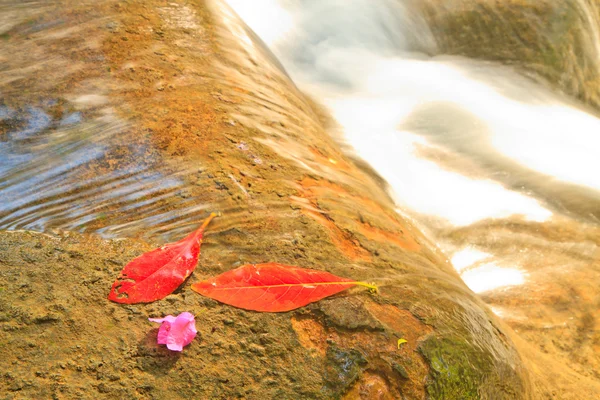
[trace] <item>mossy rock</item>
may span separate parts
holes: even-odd
[[[483,398],[490,399],[518,399],[523,388],[516,388],[502,383],[505,377],[501,371],[507,371],[511,369],[507,366],[503,367],[493,360],[488,352],[481,351],[464,340],[458,337],[450,338],[443,338],[431,337],[421,345],[419,349],[425,358],[429,361],[431,369],[431,378],[427,385],[427,391],[431,399],[452,399],[475,400]]]
[[[597,1],[585,2],[573,0],[564,1],[532,0],[503,0],[499,1],[477,0],[455,0],[449,1],[426,0],[415,2],[415,6],[420,8],[429,24],[438,46],[438,54],[461,55],[478,59],[496,61],[519,67],[532,76],[545,81],[556,88],[596,108],[600,106],[600,78],[598,58],[599,5]]]

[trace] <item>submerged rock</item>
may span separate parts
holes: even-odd
[[[462,55],[478,59],[497,61],[520,68],[550,85],[596,108],[600,108],[600,3],[596,0],[570,0],[564,1],[542,0],[453,0],[449,1],[429,0],[410,2],[422,10],[438,45],[438,54]]]

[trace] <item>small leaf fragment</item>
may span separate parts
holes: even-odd
[[[226,272],[218,276],[192,285],[192,290],[226,304],[249,310],[264,312],[283,312],[295,309],[345,290],[355,285],[362,285],[372,289],[376,286],[361,282],[357,282],[350,279],[336,276],[328,272],[283,265],[276,263],[265,263],[263,264],[249,264]]]
[[[402,344],[409,342],[405,339],[403,338],[399,338],[401,339],[398,339],[397,343],[398,349],[400,349]]]

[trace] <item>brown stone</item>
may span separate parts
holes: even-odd
[[[410,222],[398,215],[379,178],[347,156],[327,132],[326,113],[299,91],[273,57],[235,16],[226,16],[220,2],[171,0],[89,1],[62,1],[28,9],[29,19],[14,22],[4,43],[0,85],[8,106],[19,110],[37,99],[58,99],[51,111],[61,117],[66,109],[77,109],[87,118],[84,127],[109,148],[104,155],[84,165],[78,179],[85,182],[139,165],[181,178],[186,190],[151,192],[158,198],[155,208],[171,213],[174,226],[139,223],[141,215],[118,202],[102,205],[101,213],[78,228],[92,233],[112,226],[121,240],[105,239],[96,234],[67,232],[57,229],[70,224],[69,215],[47,213],[43,233],[0,231],[0,370],[11,374],[0,381],[0,392],[17,389],[24,398],[279,398],[342,398],[389,399],[403,398],[530,399],[529,378],[508,335],[481,301],[465,287],[442,254]],[[190,284],[246,263],[270,261],[326,270],[341,276],[379,284],[379,295],[357,288],[290,313],[255,313],[226,306],[191,292]],[[127,306],[110,303],[105,297],[121,266],[134,257],[176,237],[197,224],[209,210],[222,212],[206,232],[199,265],[188,281],[165,301]],[[156,344],[157,329],[146,319],[185,311],[197,314],[199,337],[181,353],[173,353]],[[89,202],[78,186],[66,195]],[[15,218],[12,227],[27,222]],[[178,214],[186,205],[193,211]],[[398,338],[408,341],[398,348]]]

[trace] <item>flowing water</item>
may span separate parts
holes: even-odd
[[[402,1],[257,1],[229,0],[229,5],[261,36],[300,87],[329,109],[339,125],[338,139],[374,167],[387,182],[400,212],[413,218],[442,248],[467,285],[490,305],[493,311],[542,352],[587,377],[600,378],[599,296],[597,289],[600,279],[600,120],[591,109],[525,77],[519,71],[500,64],[460,57],[436,56],[436,42],[423,18]]]

